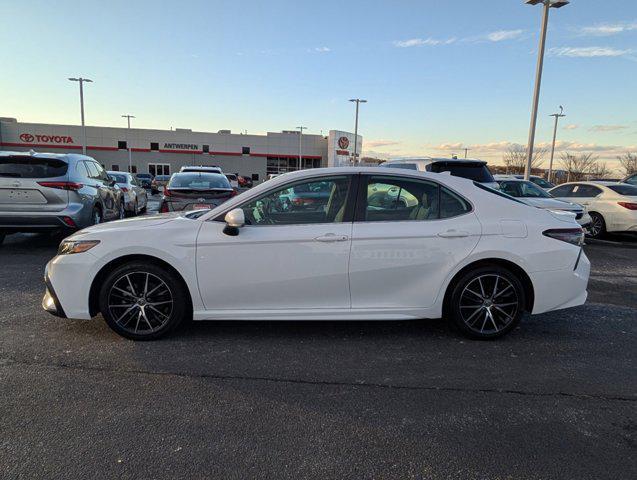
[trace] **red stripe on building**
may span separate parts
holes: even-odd
[[[154,151],[161,153],[194,154],[206,154],[210,155],[235,156],[270,157],[293,159],[298,159],[298,155],[267,153],[256,153],[244,154],[240,152],[227,152],[213,151],[206,153],[202,151],[184,150],[169,150],[162,149]],[[71,145],[45,144],[23,143],[1,142],[0,146],[30,148],[42,148],[65,149],[81,150],[83,146]],[[108,151],[127,151],[127,149],[119,149],[118,147],[96,146],[87,146],[87,150]],[[131,152],[142,152],[149,153],[154,150],[143,148],[131,148]],[[322,159],[322,156],[310,155],[303,155],[303,159]]]

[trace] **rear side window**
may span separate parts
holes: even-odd
[[[49,178],[58,177],[66,175],[68,168],[67,162],[59,159],[28,156],[16,156],[0,157],[0,177],[21,178]]]
[[[447,162],[435,162],[430,165],[430,171],[438,173],[443,172],[449,172],[453,176],[465,178],[478,182],[485,183],[491,183],[495,181],[491,173],[485,164],[477,163]]]
[[[444,187],[442,187],[440,193],[440,218],[450,218],[465,214],[471,210],[471,206],[468,202],[458,195]]]
[[[629,185],[609,185],[608,188],[621,195],[632,196],[637,196],[637,186]]]

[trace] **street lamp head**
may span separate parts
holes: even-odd
[[[570,3],[568,0],[526,0],[525,4],[533,5],[544,4],[548,3],[551,8],[560,8]]]
[[[367,103],[367,100],[361,99],[351,99],[348,101],[352,102],[365,103]]]
[[[94,82],[90,79],[84,78],[83,81],[86,82],[92,83]]]
[[[68,78],[68,80],[73,81],[79,81],[79,79],[77,78]]]

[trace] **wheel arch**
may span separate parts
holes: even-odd
[[[104,265],[93,279],[89,292],[89,312],[92,317],[99,313],[99,291],[102,284],[107,275],[114,269],[126,263],[137,261],[141,261],[154,264],[166,269],[176,276],[176,277],[182,284],[186,292],[188,292],[188,301],[190,310],[192,311],[193,305],[192,293],[191,293],[187,283],[179,271],[167,262],[155,256],[143,254],[129,254],[114,259]]]
[[[443,316],[447,316],[447,314],[453,290],[460,279],[463,275],[472,270],[483,267],[492,266],[498,266],[509,270],[519,278],[524,288],[526,300],[526,305],[525,309],[529,312],[533,312],[535,297],[533,284],[529,276],[524,269],[517,264],[509,260],[501,258],[483,258],[470,263],[459,270],[453,277],[446,287],[443,303]]]

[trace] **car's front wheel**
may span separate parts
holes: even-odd
[[[124,337],[135,340],[150,340],[162,337],[177,327],[191,313],[188,293],[183,283],[174,273],[163,267],[151,263],[131,262],[118,267],[107,276],[100,289],[99,298],[100,310],[110,328]]]
[[[489,339],[501,337],[516,327],[524,313],[526,302],[525,290],[520,280],[511,271],[499,266],[477,268],[466,273],[455,283],[448,307],[448,311],[456,327],[465,335],[477,339]]]

